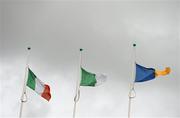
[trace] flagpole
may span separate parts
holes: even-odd
[[[19,114],[19,118],[21,118],[22,117],[23,105],[27,100],[26,91],[26,84],[27,78],[28,74],[27,76],[28,73],[28,69],[29,59],[31,47],[28,47],[27,50],[28,50],[27,55],[26,65],[25,72],[24,80],[22,93],[21,98],[21,102]]]
[[[134,89],[135,81],[134,82],[135,78],[136,66],[136,44],[133,44],[133,69],[132,74],[133,80],[131,84],[130,85],[129,98],[128,111],[128,118],[131,118],[131,103],[133,98],[135,98],[136,94]],[[134,92],[134,95],[132,95],[132,92]]]
[[[78,50],[80,51],[79,59],[78,72],[78,76],[76,84],[76,93],[74,99],[74,103],[73,114],[73,118],[75,118],[76,112],[76,107],[78,100],[79,102],[80,94],[80,84],[81,76],[81,72],[82,58],[82,53],[83,49]]]

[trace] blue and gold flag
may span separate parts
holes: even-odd
[[[142,82],[151,80],[155,79],[155,78],[160,76],[164,76],[170,73],[171,69],[168,67],[164,68],[166,69],[161,71],[162,70],[156,70],[153,68],[147,68],[142,66],[138,64],[136,64],[136,73],[135,82]]]

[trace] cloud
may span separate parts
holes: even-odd
[[[50,102],[46,101],[29,88],[27,88],[28,100],[23,110],[23,116],[28,117],[72,117],[73,104],[73,100],[75,93],[76,81],[78,77],[79,48],[84,48],[83,55],[83,67],[94,72],[106,73],[109,76],[107,82],[101,86],[95,88],[81,87],[81,97],[77,107],[77,117],[127,117],[129,83],[132,79],[132,67],[133,61],[132,42],[137,42],[137,62],[143,65],[160,69],[170,65],[172,72],[167,79],[163,77],[150,82],[135,85],[137,96],[133,101],[133,115],[137,117],[166,117],[176,117],[180,116],[178,109],[179,107],[179,86],[177,65],[178,61],[178,36],[177,31],[176,2],[135,2],[77,2],[5,2],[3,5],[3,35],[1,55],[2,56],[0,72],[0,76],[1,88],[0,93],[1,95],[2,117],[18,117],[21,93],[26,61],[26,47],[30,45],[32,47],[29,65],[35,74],[44,82],[51,86],[52,98]]]

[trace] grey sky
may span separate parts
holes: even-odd
[[[172,67],[172,72],[169,76],[157,78],[156,80],[135,85],[137,96],[133,101],[132,108],[132,115],[136,117],[175,117],[180,117],[180,84],[178,67],[180,69],[180,56],[179,52],[180,42],[180,14],[180,2],[176,1],[140,2],[108,1],[104,2],[100,1],[87,2],[77,1],[72,2],[58,1],[54,2],[32,1],[20,2],[9,0],[6,2],[1,2],[0,22],[1,32],[1,62],[0,75],[1,87],[0,91],[1,97],[1,102],[0,102],[2,117],[17,117],[20,105],[20,99],[24,74],[26,58],[26,47],[31,46],[32,48],[29,65],[35,74],[43,81],[51,86],[52,94],[51,102],[47,102],[27,87],[28,99],[23,112],[23,116],[30,117],[71,117],[73,108],[73,99],[75,92],[75,87],[77,76],[77,70],[79,54],[78,49],[84,47],[83,58],[83,67],[92,72],[105,73],[109,77],[105,84],[95,88],[81,87],[81,97],[77,109],[77,117],[127,117],[129,83],[132,79],[132,54],[132,43],[137,42],[137,62],[148,67],[153,67],[157,69],[162,69],[167,66]]]

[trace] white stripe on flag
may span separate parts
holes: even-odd
[[[44,83],[40,80],[37,78],[36,77],[35,90],[36,92],[41,95],[43,93],[44,89]]]
[[[96,80],[97,82],[95,86],[98,86],[104,83],[105,81],[106,83],[107,77],[107,76],[103,74],[96,74]]]

